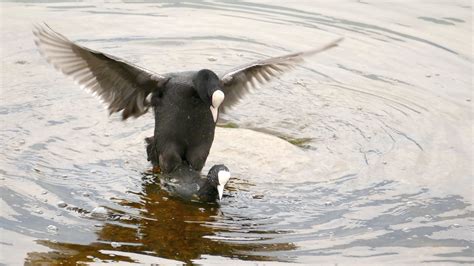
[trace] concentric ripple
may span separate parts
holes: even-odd
[[[60,1],[2,2],[2,83],[0,107],[0,140],[3,151],[0,155],[2,251],[6,254],[19,254],[13,258],[0,254],[0,263],[10,264],[120,262],[176,264],[185,263],[244,264],[249,262],[284,263],[368,264],[473,263],[472,154],[472,40],[472,5],[467,1],[384,3],[369,1],[192,1],[127,1],[106,4]],[[107,116],[104,106],[53,69],[37,52],[32,40],[31,24],[43,21],[80,44],[118,56],[161,73],[206,68],[221,72],[250,61],[311,48],[343,36],[345,40],[340,46],[310,59],[301,67],[256,90],[230,112],[223,116],[204,173],[213,164],[224,163],[231,169],[233,177],[221,204],[200,204],[181,201],[170,196],[148,174],[143,139],[153,134],[154,121],[151,114],[123,123],[117,115]]]

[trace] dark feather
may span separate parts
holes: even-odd
[[[108,105],[109,112],[113,113],[122,111],[122,117],[124,120],[131,116],[137,117],[143,114],[148,110],[149,104],[146,100],[148,94],[158,89],[165,84],[168,78],[132,64],[119,58],[87,48],[72,42],[62,35],[51,29],[47,24],[35,26],[33,33],[36,37],[35,42],[40,51],[51,64],[57,69],[67,75],[71,76],[77,83],[97,96]]]
[[[253,62],[236,68],[221,75],[222,88],[225,95],[225,99],[221,106],[221,112],[225,112],[230,107],[236,104],[245,94],[249,92],[251,88],[255,88],[257,84],[255,83],[263,84],[291,69],[304,60],[304,58],[310,56],[337,46],[342,39],[342,37],[320,48],[310,50],[262,60]]]

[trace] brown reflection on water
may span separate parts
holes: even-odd
[[[38,240],[39,243],[52,249],[53,251],[43,253],[33,252],[28,254],[25,264],[36,265],[41,263],[56,264],[72,264],[97,260],[133,262],[133,260],[125,256],[107,254],[100,251],[109,250],[134,253],[163,258],[189,263],[203,255],[215,255],[246,260],[273,261],[287,261],[289,257],[279,258],[274,251],[294,250],[296,246],[292,243],[282,243],[277,241],[272,237],[283,232],[258,228],[258,232],[261,237],[253,238],[246,237],[246,232],[249,232],[247,224],[229,223],[225,221],[231,220],[221,210],[218,204],[207,204],[187,202],[169,196],[167,192],[161,189],[157,182],[152,182],[144,175],[142,186],[142,191],[138,194],[140,199],[138,203],[125,200],[120,201],[120,205],[139,210],[140,215],[136,216],[117,211],[109,214],[107,220],[97,232],[97,241],[86,245],[70,243],[64,243],[46,240]],[[231,232],[235,238],[215,239],[219,234]],[[115,248],[111,243],[115,242]],[[242,220],[241,216],[237,219]]]

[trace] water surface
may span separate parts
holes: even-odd
[[[2,82],[0,108],[1,243],[0,263],[10,264],[127,262],[132,263],[205,263],[209,264],[261,262],[270,263],[338,263],[355,264],[473,263],[472,79],[472,9],[470,1],[408,2],[348,1],[209,1],[127,1],[104,4],[76,1],[10,1],[1,3]],[[345,40],[339,47],[312,58],[292,72],[258,89],[221,120],[232,128],[219,128],[205,170],[215,163],[225,163],[232,171],[233,177],[222,203],[206,205],[183,202],[170,197],[145,173],[148,168],[143,139],[153,134],[154,121],[151,114],[123,123],[118,115],[108,117],[104,106],[46,63],[33,44],[32,23],[46,21],[54,28],[82,45],[118,56],[161,73],[206,68],[220,72],[250,61],[316,47],[344,35]]]

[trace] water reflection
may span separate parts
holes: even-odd
[[[140,190],[134,193],[138,200],[120,199],[116,208],[108,207],[108,213],[102,216],[80,209],[70,208],[69,211],[84,213],[84,217],[99,222],[104,222],[96,232],[96,240],[88,244],[76,244],[71,241],[59,242],[52,240],[40,240],[39,243],[54,250],[46,253],[29,252],[27,262],[32,263],[73,264],[84,261],[124,261],[149,262],[165,259],[177,263],[193,263],[207,255],[256,261],[291,261],[307,257],[323,259],[360,258],[397,257],[408,249],[416,249],[426,254],[430,250],[433,254],[425,257],[425,261],[465,262],[472,258],[473,247],[471,238],[461,232],[468,226],[467,219],[473,215],[470,205],[458,196],[430,197],[431,192],[427,189],[400,194],[392,189],[400,186],[399,182],[387,181],[377,182],[366,186],[358,184],[360,176],[347,175],[328,182],[309,182],[301,184],[278,184],[271,187],[263,185],[246,190],[247,183],[232,182],[223,205],[192,203],[173,198],[150,177],[144,174]],[[436,251],[431,251],[433,247],[444,247]]]
[[[228,220],[251,221],[251,218],[239,217],[227,217],[217,203],[203,203],[187,202],[170,196],[166,191],[161,189],[160,184],[149,175],[143,175],[142,192],[136,193],[140,200],[136,202],[122,199],[119,204],[128,208],[133,212],[138,211],[139,215],[131,215],[122,211],[109,209],[102,227],[96,232],[97,238],[96,242],[85,245],[43,240],[37,242],[54,250],[47,253],[30,253],[26,261],[33,264],[39,263],[72,264],[79,262],[99,260],[124,261],[129,262],[134,260],[126,256],[118,256],[113,252],[109,254],[103,250],[110,250],[134,253],[175,260],[180,262],[189,263],[195,259],[199,259],[203,255],[216,255],[245,260],[272,261],[285,261],[289,258],[271,254],[272,252],[293,250],[297,247],[292,243],[270,241],[279,233],[289,233],[285,231],[256,229],[260,226],[253,222],[251,227],[245,222],[240,226],[222,226]],[[218,237],[227,233],[232,234],[233,238]],[[101,219],[90,212],[88,217],[94,219]],[[250,237],[246,234],[258,235],[258,237]],[[69,208],[70,211],[85,211]]]

